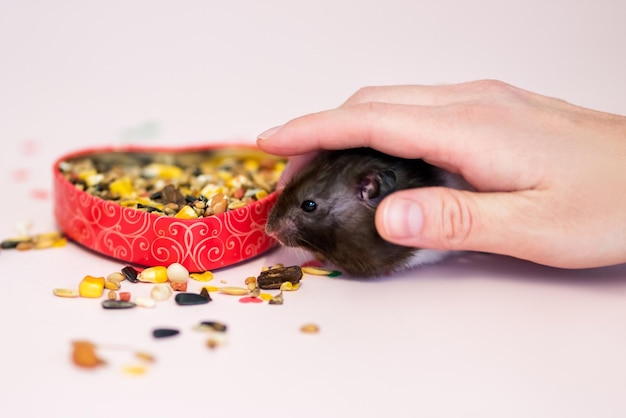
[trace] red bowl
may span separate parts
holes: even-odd
[[[267,156],[254,147],[241,145],[221,145],[212,147],[154,148],[134,146],[95,148],[78,151],[59,157],[54,164],[54,216],[60,228],[68,238],[98,253],[132,264],[143,266],[168,265],[175,262],[182,264],[191,272],[201,272],[232,265],[257,256],[276,246],[277,242],[266,235],[264,230],[268,215],[277,198],[276,192],[271,192],[267,196],[237,209],[232,209],[220,214],[193,219],[182,219],[146,212],[123,206],[116,202],[103,199],[78,188],[64,176],[60,169],[60,164],[81,157],[97,157],[104,154],[113,153],[129,156],[139,153],[157,156],[178,155],[184,153],[218,152],[223,155],[251,152]]]

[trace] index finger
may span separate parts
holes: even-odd
[[[464,132],[462,119],[455,118],[455,110],[450,106],[439,107],[367,102],[311,114],[294,119],[282,126],[260,135],[257,142],[259,147],[265,151],[273,154],[290,156],[303,154],[322,149],[342,149],[358,147],[371,147],[388,154],[408,158],[423,158],[444,166],[456,165],[460,156],[466,155],[465,141],[467,137]]]

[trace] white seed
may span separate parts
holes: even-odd
[[[137,306],[142,307],[148,308],[152,308],[156,306],[156,302],[154,299],[150,298],[141,297],[137,297],[134,301]]]
[[[150,295],[156,301],[162,301],[166,300],[172,296],[173,292],[170,286],[163,284],[157,284],[152,287]]]
[[[167,268],[167,276],[170,281],[187,281],[189,278],[189,272],[184,266],[179,263],[171,263]]]

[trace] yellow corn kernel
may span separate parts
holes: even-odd
[[[267,196],[268,194],[266,190],[259,190],[259,191],[255,193],[255,197],[258,201],[259,200]]]
[[[115,180],[109,186],[110,192],[123,198],[129,198],[133,196],[135,190],[132,183],[130,179],[126,177]]]
[[[90,177],[94,176],[98,174],[97,170],[94,168],[90,168],[92,169],[87,169],[80,171],[77,175],[78,178],[84,181],[85,181]]]
[[[67,245],[67,239],[64,237],[63,237],[55,241],[53,245],[53,248],[59,248]]]
[[[175,218],[184,219],[197,219],[198,215],[196,211],[191,207],[188,205],[184,205],[174,216]]]
[[[294,283],[290,282],[286,281],[288,282],[283,282],[280,286],[280,290],[283,291],[294,291],[299,289],[300,285],[300,283],[292,284]]]
[[[284,171],[286,164],[284,161],[277,161],[274,167],[274,171],[278,174],[282,173]]]
[[[225,182],[231,180],[233,176],[231,172],[222,170],[220,170],[219,172],[218,170],[217,176]]]
[[[167,268],[164,266],[155,266],[153,267],[149,267],[143,270],[138,274],[137,279],[142,282],[153,283],[163,283],[167,282],[168,278],[167,273]]]
[[[250,172],[254,172],[258,171],[260,165],[258,160],[254,159],[246,159],[244,162],[244,169]]]
[[[103,277],[95,277],[90,275],[86,275],[81,281],[79,285],[79,296],[87,298],[98,298],[102,296],[104,288],[105,278]]]
[[[157,177],[163,179],[173,179],[178,178],[183,175],[183,171],[180,167],[173,165],[162,164],[156,163],[152,163],[145,167],[143,171],[144,175],[151,177]]]

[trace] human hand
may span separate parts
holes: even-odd
[[[508,255],[547,265],[566,268],[596,267],[626,262],[626,117],[581,108],[558,99],[543,96],[497,81],[488,80],[453,85],[372,87],[361,89],[338,108],[299,117],[259,135],[258,146],[267,152],[294,157],[290,170],[298,169],[317,149],[337,149],[365,146],[405,158],[422,158],[432,164],[462,175],[476,191],[430,188],[399,191],[386,198],[377,209],[376,225],[381,237],[397,244],[422,248],[482,251]]]

